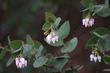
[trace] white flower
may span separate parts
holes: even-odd
[[[98,55],[97,58],[100,63],[101,61],[101,56]]]
[[[90,56],[90,61],[93,61],[94,57],[94,55],[92,53]]]
[[[87,17],[82,20],[82,25],[84,25],[86,27],[92,27],[90,26],[94,25],[94,19],[89,17]]]
[[[93,58],[95,63],[96,62],[97,62],[98,59],[97,56],[94,56]]]
[[[23,68],[27,66],[27,60],[24,59],[26,58],[20,57],[19,57],[15,59],[15,63],[18,69],[19,68]]]
[[[101,62],[101,56],[97,54],[92,53],[90,56],[90,61],[99,62]]]
[[[45,38],[46,42],[50,44],[52,42],[53,43],[58,42],[59,37],[57,36],[55,32],[51,32],[46,38],[46,40]]]

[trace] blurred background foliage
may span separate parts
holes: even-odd
[[[1,5],[2,3],[2,9],[4,12],[3,14],[4,18],[2,22],[1,21],[0,29],[0,33],[4,35],[5,36],[0,36],[1,39],[8,35],[12,32],[12,34],[15,33],[13,34],[19,36],[17,37],[24,39],[22,38],[26,36],[25,35],[30,33],[33,34],[37,33],[38,32],[37,28],[38,29],[40,24],[42,24],[41,20],[43,21],[44,16],[44,12],[47,11],[51,11],[49,10],[53,11],[55,10],[58,2],[58,0],[2,0],[1,3],[2,1]],[[43,16],[40,16],[41,15]]]

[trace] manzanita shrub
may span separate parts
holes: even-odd
[[[86,47],[91,49],[92,53],[90,56],[90,59],[94,59],[90,61],[101,62],[101,60],[105,62],[105,64],[110,64],[110,54],[108,53],[110,50],[110,30],[106,28],[102,27],[99,27],[94,29],[91,31],[92,36],[91,34],[91,37],[86,44]],[[96,60],[95,58],[96,56]]]
[[[6,53],[8,53],[10,57],[6,64],[7,68],[8,67],[13,63],[15,64],[18,69],[23,69],[27,67],[30,63],[33,65],[33,68],[36,68],[38,73],[51,73],[64,72],[68,70],[70,70],[72,73],[76,71],[71,68],[64,68],[71,58],[69,55],[72,51],[74,51],[77,45],[78,41],[77,37],[74,37],[69,40],[70,41],[66,41],[64,40],[68,37],[70,30],[70,26],[69,21],[61,22],[63,20],[59,17],[56,17],[55,15],[50,12],[46,12],[45,15],[45,22],[42,27],[45,37],[44,39],[45,43],[46,43],[51,46],[56,48],[57,50],[57,47],[60,54],[56,55],[53,54],[46,50],[50,49],[48,48],[41,43],[40,41],[35,40],[34,41],[30,35],[28,35],[26,36],[26,40],[11,40],[9,36],[8,39],[8,45],[4,47],[0,47],[2,49],[0,53],[0,58],[1,60],[4,59]],[[97,27],[91,31],[91,36],[89,40],[88,40],[86,44],[86,48],[90,48],[91,52],[90,57],[90,61],[95,62],[93,63],[101,62],[105,62],[105,64],[110,64],[110,54],[108,53],[110,50],[110,29],[109,29],[102,27]],[[106,17],[110,16],[110,11],[109,0],[104,0],[106,1],[102,4],[99,4],[95,1],[97,0],[81,0],[82,8],[85,8],[81,11],[83,15],[82,24],[86,27],[92,27],[95,23],[95,21],[94,16],[96,15],[100,17]]]
[[[33,64],[33,68],[36,68],[40,71],[38,72],[43,72],[43,73],[45,72],[50,73],[57,72],[61,72],[66,64],[67,64],[70,59],[69,53],[73,51],[76,47],[78,42],[78,39],[75,37],[71,39],[68,41],[63,41],[68,37],[70,30],[70,26],[69,21],[66,21],[63,23],[62,24],[60,23],[62,19],[59,17],[54,16],[51,12],[46,12],[45,15],[45,22],[43,26],[42,27],[43,32],[44,30],[44,34],[45,36],[44,41],[51,46],[52,46],[59,49],[59,50],[61,53],[61,55],[57,56],[53,55],[53,54],[48,52],[47,50],[46,52],[47,48],[45,48],[41,42],[36,40],[33,40],[30,35],[27,35],[26,38],[25,42],[24,40],[11,40],[8,36],[8,45],[5,47],[3,49],[0,55],[0,57],[2,60],[6,52],[9,52],[10,53],[10,57],[8,61],[7,62],[6,66],[8,67],[9,66],[14,62],[17,68],[20,69],[24,68],[28,66],[28,63],[32,63]],[[58,48],[59,46],[61,48]]]

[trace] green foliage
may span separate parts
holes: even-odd
[[[104,57],[104,61],[106,64],[110,64],[110,56],[109,55],[105,55]]]
[[[103,39],[99,39],[98,42],[98,47],[102,52],[109,51],[110,49],[110,44],[109,46],[110,42],[110,35],[106,35],[102,37],[104,38]]]
[[[59,17],[57,18],[56,19],[53,25],[57,28],[60,24],[61,20],[61,18]]]
[[[26,38],[26,42],[28,45],[32,45],[33,47],[34,43],[34,42],[29,34],[28,36],[27,34]]]
[[[37,51],[37,54],[36,52],[35,57],[36,59],[42,55],[44,53],[42,53],[44,48],[43,48],[42,44]]]
[[[96,3],[96,1],[94,0],[81,0],[81,4],[85,7],[89,7],[91,5],[95,5]]]
[[[36,59],[33,64],[34,69],[35,68],[38,68],[46,64],[48,60],[49,59],[44,56],[41,56],[37,58]]]
[[[100,4],[96,5],[96,1],[94,0],[81,0],[81,4],[86,8],[82,11],[88,11],[89,14],[90,12],[93,16],[96,14],[102,17],[106,17],[110,15],[110,11],[109,0],[105,0],[105,3],[104,4]],[[92,14],[92,13],[93,13],[94,14]]]
[[[45,12],[45,22],[43,26],[42,25],[42,30],[47,31],[50,29],[51,25],[53,25],[56,18],[55,15],[50,12]]]
[[[74,38],[68,42],[67,41],[67,45],[66,43],[65,45],[61,50],[62,53],[69,53],[73,51],[76,47],[78,42],[78,39],[76,37]]]
[[[0,60],[3,59],[6,53],[6,50],[2,50],[0,53]]]
[[[78,42],[78,39],[76,37],[71,39],[70,41],[65,41],[68,43],[64,43],[64,40],[68,37],[70,30],[70,26],[69,21],[66,21],[62,24],[60,24],[62,19],[60,17],[56,17],[55,15],[50,12],[46,12],[45,15],[45,22],[43,26],[42,25],[42,30],[48,34],[51,32],[55,32],[58,37],[59,37],[57,42],[53,43],[47,43],[50,45],[54,47],[59,47],[59,46],[62,48],[58,50],[64,55],[62,55],[56,56],[52,54],[50,54],[47,50],[41,43],[41,42],[33,40],[31,36],[29,35],[26,36],[26,40],[25,41],[19,40],[15,40],[11,41],[9,37],[8,39],[9,43],[9,48],[11,49],[7,49],[11,54],[11,56],[7,63],[7,66],[9,66],[14,62],[12,61],[16,60],[14,59],[19,57],[26,58],[27,62],[31,62],[33,63],[33,67],[36,68],[41,69],[46,68],[46,71],[47,69],[49,73],[58,72],[64,71],[63,70],[64,66],[67,64],[70,58],[71,57],[67,54],[73,51],[76,47]],[[0,57],[2,58],[4,54],[3,54],[4,52],[5,51],[1,52]]]
[[[21,51],[22,43],[24,41],[18,40],[13,40],[15,41],[10,41],[9,45],[11,49],[12,54],[13,53],[16,53],[20,51]]]
[[[58,35],[60,39],[65,39],[69,34],[70,30],[70,26],[69,21],[67,21],[63,23],[62,26],[61,25],[57,32],[57,36]]]
[[[102,17],[106,17],[110,15],[110,11],[109,0],[105,0],[105,3],[104,4],[96,5],[94,7],[94,11],[93,15],[97,14],[98,15]]]
[[[38,41],[34,41],[31,37],[32,36],[27,35],[26,42],[26,44],[23,44],[23,55],[30,58],[36,54],[42,53],[40,52],[44,49],[43,48],[42,44]]]
[[[95,32],[99,34],[100,35],[110,34],[110,30],[104,27],[98,27],[94,29],[90,32]],[[93,36],[94,36],[94,35],[93,34]]]
[[[91,49],[91,47],[93,47],[97,46],[97,43],[98,37],[91,37],[86,43],[85,47]]]
[[[86,48],[90,48],[94,47],[101,44],[98,43],[100,42],[98,41],[102,41],[102,39],[104,35],[109,34],[110,34],[110,30],[106,28],[102,27],[97,27],[99,28],[96,28],[90,32],[92,33],[90,38],[87,42],[86,44]],[[103,47],[102,49],[104,49]],[[103,43],[104,42],[102,42],[102,43]],[[100,40],[99,40],[99,39],[100,39]]]
[[[55,69],[59,70],[57,71],[62,71],[62,70],[66,64],[67,64],[68,60],[67,58],[62,58],[60,59],[56,59],[53,64],[54,64]]]

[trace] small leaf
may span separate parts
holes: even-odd
[[[4,57],[6,53],[5,49],[4,51],[3,49],[0,53],[0,59],[1,61]]]
[[[54,14],[50,12],[46,12],[45,15],[45,22],[43,26],[42,25],[42,30],[47,31],[48,31],[51,26],[51,24],[52,26],[56,18]]]
[[[60,25],[61,19],[59,16],[57,19],[56,17],[56,19],[54,23],[54,24],[56,28]]]
[[[13,40],[15,41],[11,41],[9,45],[11,49],[12,54],[14,52],[18,52],[22,49],[20,49],[22,45],[22,41],[20,40]]]
[[[98,43],[98,47],[102,52],[109,51],[110,49],[110,35],[105,35],[104,34],[103,39],[99,39]]]
[[[96,46],[99,38],[94,36],[92,37],[86,42],[86,46],[84,47],[91,49],[91,48]]]
[[[69,34],[70,30],[70,26],[69,21],[66,21],[66,23],[65,21],[63,25],[62,23],[62,26],[58,29],[57,34],[58,35],[60,39],[65,39]]]
[[[95,32],[99,34],[100,35],[110,34],[110,30],[104,27],[98,27],[96,28],[92,31],[90,32]],[[92,36],[93,36],[93,35],[92,34]]]
[[[11,57],[8,61],[6,65],[7,67],[11,65],[14,60],[15,59]]]
[[[48,60],[49,59],[44,56],[42,56],[38,58],[34,61],[33,66],[34,68],[38,68],[46,64]]]
[[[108,6],[104,4],[99,4],[101,5],[97,5],[94,7],[94,11],[93,15],[97,14],[98,15],[102,17],[106,17],[110,15],[110,11],[109,6]]]
[[[42,44],[37,51],[37,53],[35,55],[36,59],[42,55],[43,48]]]
[[[38,48],[42,45],[41,42],[37,41],[34,41],[34,46],[36,49],[40,49]]]
[[[51,26],[51,23],[47,22],[46,21],[42,27],[42,30],[47,31],[48,31]]]
[[[23,47],[23,55],[26,56],[30,56],[32,51],[32,46],[27,44],[24,44]]]
[[[62,71],[62,70],[69,60],[67,58],[63,58],[61,59],[56,59],[53,64],[53,65],[57,70]]]
[[[28,36],[27,34],[26,39],[26,43],[33,46],[34,44],[34,42],[29,34]]]
[[[76,37],[74,38],[68,42],[67,41],[67,45],[66,43],[65,45],[61,50],[62,53],[69,53],[73,51],[76,47],[78,42],[78,39]]]
[[[106,64],[110,64],[110,56],[109,55],[105,55],[103,59]]]

